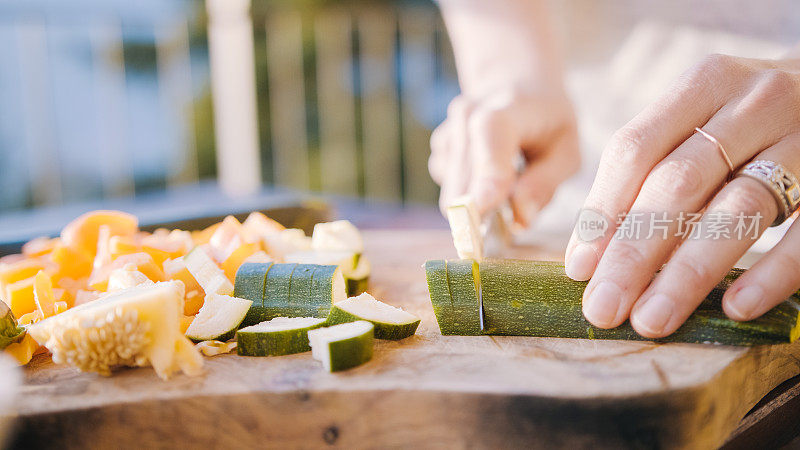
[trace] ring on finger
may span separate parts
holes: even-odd
[[[717,138],[702,129],[696,126],[695,131],[699,133],[715,145],[729,168],[729,180],[732,176],[735,171],[735,167],[730,157],[727,152]]]
[[[780,164],[776,162],[768,160],[754,160],[743,167],[736,175],[752,178],[762,183],[771,193],[775,199],[778,205],[778,216],[771,226],[776,226],[782,223],[800,207],[800,185],[797,178],[793,173]]]

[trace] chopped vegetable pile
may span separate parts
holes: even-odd
[[[317,224],[311,238],[300,229],[288,229],[261,213],[253,211],[242,224],[233,215],[201,231],[159,229],[151,233],[139,230],[137,217],[124,212],[100,210],[84,214],[68,224],[57,238],[37,237],[23,246],[21,254],[0,257],[0,349],[25,366],[36,353],[50,353],[54,362],[109,376],[119,366],[151,366],[163,380],[179,370],[191,376],[202,372],[203,356],[213,356],[237,349],[241,356],[271,356],[305,352],[315,345],[308,331],[323,330],[314,351],[316,359],[322,351],[326,369],[333,371],[356,366],[371,358],[373,337],[399,339],[414,334],[419,318],[380,302],[366,294],[348,299],[366,291],[370,269],[359,230],[346,220]],[[366,323],[342,328],[340,323]]]

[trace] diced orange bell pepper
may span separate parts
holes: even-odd
[[[197,314],[202,307],[204,303],[204,295],[202,290],[196,290],[187,292],[184,304],[184,314],[188,316],[193,316]]]
[[[109,227],[111,235],[121,235],[125,236],[134,235],[138,230],[138,220],[135,216],[121,211],[98,210],[83,214],[68,224],[61,232],[61,240],[67,246],[73,249],[79,250],[94,257],[97,249],[98,235],[100,227],[104,225]]]
[[[221,226],[222,222],[218,222],[200,231],[195,231],[191,232],[192,238],[194,241],[195,245],[200,245],[208,243],[211,237],[220,226]]]
[[[28,257],[40,256],[49,253],[54,249],[56,244],[60,242],[60,238],[49,238],[44,236],[33,239],[22,246],[22,254]]]
[[[15,317],[20,317],[37,309],[34,298],[34,278],[33,277],[16,282],[6,286],[6,295],[5,300]]]
[[[245,243],[242,244],[227,257],[221,265],[221,266],[229,280],[234,281],[236,273],[243,262],[252,255],[261,250],[260,245],[253,243],[249,244]]]
[[[114,260],[110,265],[96,269],[92,274],[89,280],[89,285],[91,289],[102,291],[107,290],[108,278],[111,271],[131,265],[146,276],[153,281],[165,281],[166,278],[162,269],[158,266],[150,255],[143,252],[126,255],[123,255]]]
[[[163,265],[164,273],[167,279],[172,280],[178,280],[184,282],[185,290],[187,297],[190,292],[197,290],[203,293],[203,291],[199,284],[194,277],[188,270],[185,265],[183,258],[177,258],[175,259],[170,259],[165,261]]]
[[[113,236],[109,241],[109,248],[112,260],[113,260],[122,255],[141,252],[141,245],[128,236]]]
[[[38,343],[29,335],[26,334],[20,342],[11,344],[5,348],[4,352],[14,358],[20,366],[25,365],[29,362],[40,347]]]
[[[57,280],[66,277],[74,279],[79,279],[87,277],[92,273],[92,260],[89,255],[81,251],[77,251],[62,244],[57,244],[51,253],[49,258],[59,267],[53,277]]]
[[[4,265],[17,263],[21,261],[23,261],[28,258],[25,255],[21,254],[11,254],[0,257],[0,264]]]
[[[122,255],[144,252],[150,255],[157,265],[161,266],[165,260],[175,257],[175,254],[166,251],[149,245],[141,245],[129,237],[115,236],[109,240],[109,245],[112,261]],[[183,252],[176,252],[177,256],[183,255]]]
[[[39,271],[34,278],[33,286],[34,298],[36,306],[43,318],[50,317],[55,314],[55,296],[53,292],[52,281],[43,271]]]
[[[183,316],[180,321],[180,325],[181,333],[185,333],[188,328],[191,324],[195,317],[191,316]]]
[[[30,258],[19,261],[15,263],[0,267],[0,285],[4,286],[18,281],[33,277],[40,271],[47,269],[52,270],[54,265],[44,259],[34,258]]]

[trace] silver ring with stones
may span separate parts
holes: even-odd
[[[754,160],[745,165],[735,176],[745,176],[759,181],[768,189],[776,200],[778,207],[778,216],[771,226],[776,226],[781,224],[797,210],[800,205],[800,185],[795,175],[780,164],[773,161],[765,160]]]

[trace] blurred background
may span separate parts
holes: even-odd
[[[0,240],[19,240],[55,231],[75,215],[100,206],[130,210],[148,223],[206,214],[203,208],[250,210],[263,208],[281,192],[353,200],[373,208],[368,215],[362,208],[342,213],[362,223],[384,213],[383,225],[402,222],[418,226],[444,223],[435,208],[438,191],[427,171],[430,132],[445,118],[447,104],[459,92],[451,48],[437,6],[426,0],[0,0]],[[758,58],[777,58],[800,40],[800,12],[793,0],[775,0],[773,9],[749,0],[672,0],[550,0],[551,12],[567,66],[565,82],[577,112],[584,169],[560,188],[550,206],[541,213],[529,239],[551,242],[556,234],[563,242],[591,184],[603,146],[611,134],[662,93],[675,77],[711,52]]]
[[[232,166],[227,187],[236,194],[253,192],[253,171],[264,185],[391,202],[436,203],[437,189],[426,171],[430,131],[444,118],[447,103],[459,91],[448,41],[436,7],[428,1],[394,0],[354,1],[290,0],[253,0],[250,12],[240,1],[218,2],[218,9],[197,0],[1,0],[0,13],[0,212],[113,198],[130,198],[212,184],[221,175],[219,162],[232,159],[248,161],[251,142],[258,167]],[[221,125],[229,127],[231,134],[248,133],[239,121],[250,121],[247,105],[223,105],[216,122],[209,50],[209,23],[220,23],[221,81],[235,84],[247,79],[247,57],[255,68],[256,141],[234,137],[218,145],[214,138]],[[252,35],[252,55],[239,55],[241,32]],[[226,125],[224,117],[236,117]]]

